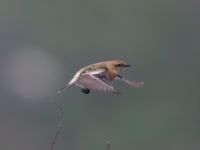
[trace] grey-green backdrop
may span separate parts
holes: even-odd
[[[55,145],[55,150],[104,150],[106,141],[110,141],[112,145],[112,150],[195,150],[200,149],[200,96],[199,92],[200,62],[200,4],[198,0],[150,0],[65,0],[50,1],[44,0],[0,0],[0,84],[0,150],[42,150],[47,149],[59,121],[59,111],[52,105],[52,101],[56,101],[61,104],[65,112],[63,129]],[[74,87],[58,96],[55,92],[68,81],[78,69],[86,65],[108,59],[123,59],[133,66],[126,71],[125,76],[130,79],[145,81],[145,86],[140,89],[133,89],[120,82],[115,83],[122,93],[118,96],[113,94],[92,92],[89,96],[82,94],[78,88]]]

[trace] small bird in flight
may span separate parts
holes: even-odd
[[[119,94],[119,90],[118,92],[111,83],[113,80],[117,80],[118,79],[123,81],[133,88],[139,88],[143,86],[144,84],[144,82],[136,81],[130,81],[124,78],[121,74],[121,72],[126,68],[131,66],[125,62],[121,60],[109,60],[111,61],[106,61],[93,64],[87,66],[80,69],[74,76],[69,83],[65,84],[66,85],[57,92],[60,93],[66,88],[68,88],[72,86],[73,85],[75,85],[81,88],[81,91],[86,94],[89,94],[91,90],[96,91],[111,92],[117,94]]]

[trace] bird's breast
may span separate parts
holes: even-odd
[[[116,77],[117,76],[115,72],[111,70],[108,70],[108,74],[109,78],[110,81],[114,80]]]

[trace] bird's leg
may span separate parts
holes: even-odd
[[[87,88],[82,88],[81,91],[82,92],[86,94],[89,94],[90,92],[91,91]]]
[[[143,86],[144,84],[144,82],[138,81],[131,81],[126,79],[120,75],[118,75],[116,79],[118,79],[123,81],[128,84],[128,85],[133,87],[134,88],[139,88]]]

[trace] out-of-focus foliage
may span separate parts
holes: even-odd
[[[85,150],[100,150],[105,149],[105,141],[109,140],[112,144],[112,150],[119,150],[195,150],[200,149],[200,110],[199,78],[200,74],[200,46],[199,42],[200,38],[200,4],[198,0],[167,0],[163,1],[155,0],[151,1],[147,0],[101,0],[97,1],[87,0],[59,0],[55,1],[37,0],[1,0],[0,5],[0,89],[0,120],[0,149],[19,150],[42,150],[47,148],[59,120],[58,110],[52,105],[52,101],[57,101],[63,106],[65,113],[64,127],[56,145],[56,149]],[[98,93],[94,92],[89,95],[83,95],[76,86],[58,96],[55,92],[67,82],[80,67],[96,62],[115,58],[125,60],[134,66],[125,71],[126,78],[145,81],[145,86],[140,89],[132,89],[124,84],[117,83],[122,92],[120,96],[104,93]]]

